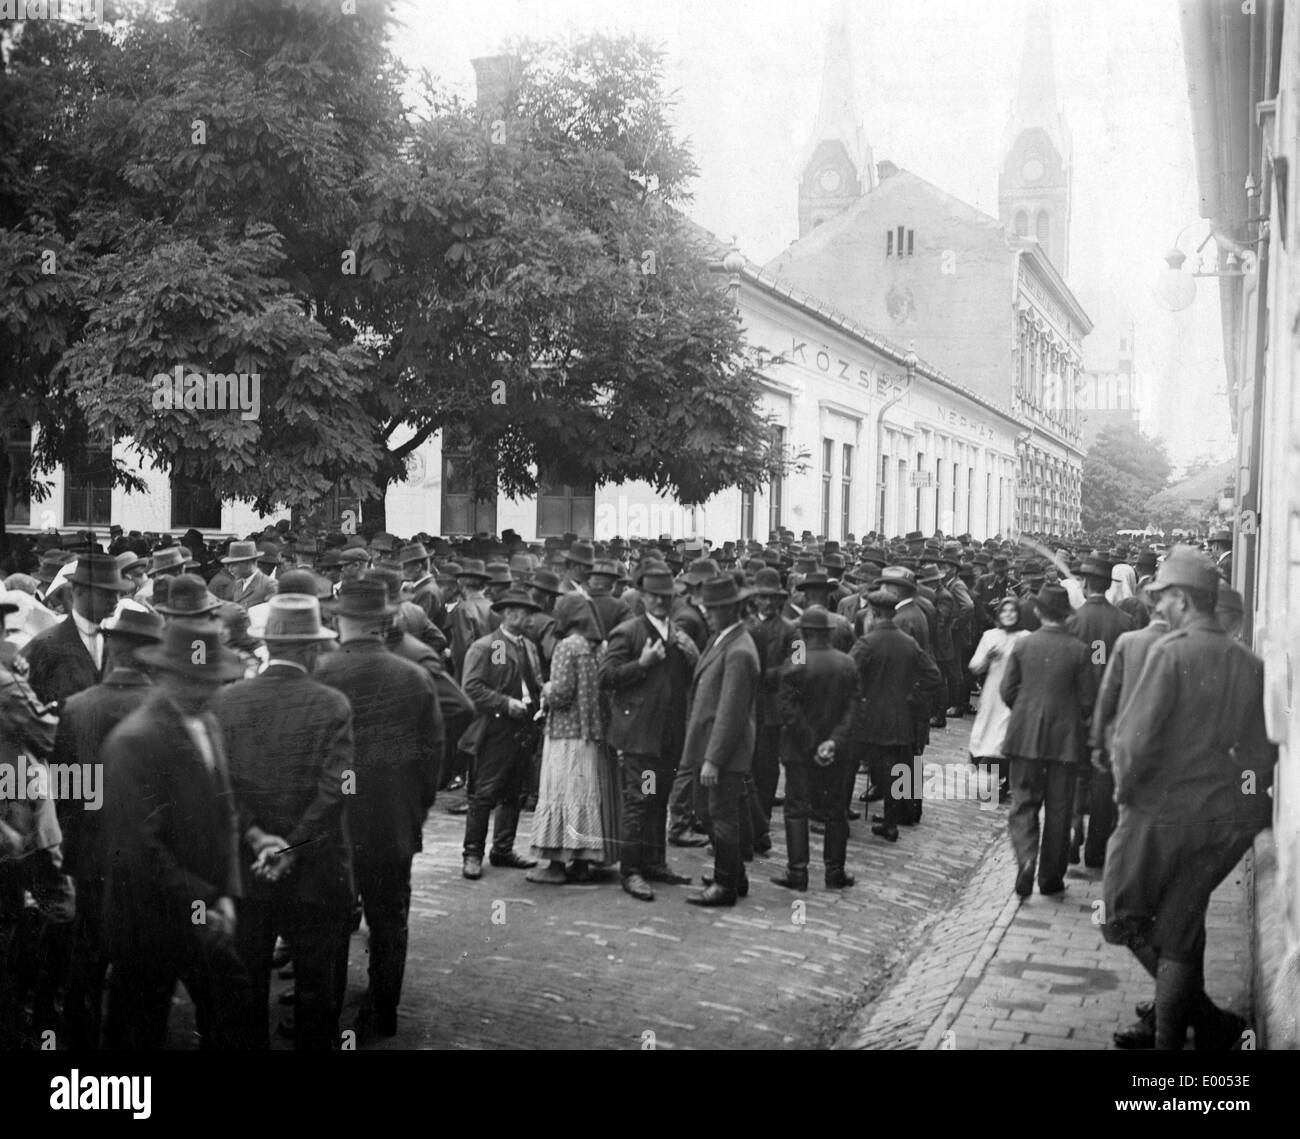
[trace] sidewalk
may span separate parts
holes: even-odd
[[[1036,893],[1022,903],[1011,890],[1016,868],[1004,825],[989,845],[962,898],[929,931],[907,969],[870,1004],[859,1011],[834,1044],[835,1048],[974,1049],[1113,1049],[1112,1033],[1134,1022],[1134,1003],[1153,998],[1154,983],[1128,952],[1106,944],[1092,914],[1101,897],[1101,871],[1071,867],[1065,893],[1048,899]],[[1213,896],[1207,920],[1206,988],[1211,999],[1250,1020],[1250,927],[1248,903],[1252,857],[1249,853]]]

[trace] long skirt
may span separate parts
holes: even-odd
[[[608,857],[602,807],[601,745],[597,741],[548,737],[543,746],[538,802],[534,815],[531,845],[534,856],[542,860],[604,863]]]

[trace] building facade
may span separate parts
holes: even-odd
[[[1094,322],[1094,328],[1084,343],[1083,355],[1084,363],[1077,394],[1084,447],[1090,447],[1100,432],[1117,423],[1140,428],[1140,412],[1137,377],[1134,369],[1135,327],[1132,317],[1114,294],[1108,291],[1082,294],[1082,303]]]

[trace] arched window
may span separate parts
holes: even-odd
[[[1040,210],[1037,215],[1036,224],[1036,234],[1038,243],[1046,249],[1049,239],[1050,225],[1048,213],[1044,210]]]
[[[1027,236],[1028,232],[1028,218],[1025,210],[1020,210],[1015,214],[1014,226],[1016,234],[1022,237]]]

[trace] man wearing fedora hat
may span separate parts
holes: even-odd
[[[443,622],[445,612],[442,594],[431,571],[429,553],[421,542],[412,542],[398,551],[397,560],[401,566],[406,583],[405,588],[410,599],[422,609],[433,624],[440,627]]]
[[[595,553],[593,543],[585,540],[572,540],[564,554],[564,570],[562,582],[562,589],[564,593],[575,591],[586,593],[588,579],[595,562]]]
[[[1224,581],[1230,583],[1232,575],[1233,543],[1233,535],[1231,530],[1222,527],[1211,532],[1208,543],[1219,573]]]
[[[216,629],[200,630],[174,625],[166,630],[161,644],[137,650],[137,658],[152,671],[156,686],[145,701],[109,733],[100,752],[107,772],[104,817],[107,850],[112,852],[108,868],[104,910],[110,977],[104,1037],[109,1050],[153,1050],[163,1047],[174,986],[182,980],[195,1004],[206,1045],[219,1049],[247,1048],[249,979],[235,949],[235,901],[241,894],[237,823],[221,731],[209,707],[221,685],[243,674],[238,659],[221,644]]]
[[[712,882],[703,893],[686,898],[689,903],[706,907],[731,906],[749,890],[742,859],[740,811],[747,809],[746,779],[751,769],[756,736],[755,706],[761,669],[757,651],[742,619],[742,603],[749,595],[730,574],[703,582],[700,597],[713,632],[693,675],[683,759],[695,773],[697,813],[707,817],[716,854]]]
[[[252,867],[239,908],[237,946],[253,980],[252,1033],[259,1046],[268,1040],[269,981],[277,933],[292,942],[294,967],[294,1040],[297,1049],[329,1050],[338,1038],[338,994],[346,983],[347,945],[355,890],[350,845],[344,819],[344,778],[355,762],[351,705],[341,691],[311,678],[323,648],[338,636],[322,626],[318,598],[301,594],[281,594],[268,600],[264,624],[251,632],[266,643],[270,657],[262,673],[224,688],[214,706],[224,731],[239,819],[242,864]]]
[[[1203,968],[1208,900],[1273,817],[1269,793],[1278,752],[1265,727],[1263,661],[1223,631],[1213,614],[1220,577],[1211,558],[1184,545],[1171,550],[1151,587],[1158,614],[1172,630],[1151,648],[1132,696],[1116,723],[1112,755],[1119,819],[1107,851],[1104,880],[1105,939],[1129,948],[1155,980],[1154,1041],[1156,1049],[1182,1049],[1189,1024],[1194,1029],[1197,1050],[1229,1048],[1239,1037],[1243,1021],[1215,1007],[1203,990]]]
[[[161,597],[155,596],[152,608],[165,618],[167,624],[179,624],[194,628],[216,627],[223,603],[209,591],[202,578],[194,574],[182,574],[168,579],[166,593]]]
[[[787,873],[770,879],[777,885],[799,891],[807,890],[810,855],[810,816],[823,823],[825,830],[824,850],[825,886],[829,889],[851,888],[856,880],[845,871],[849,824],[846,779],[857,756],[850,743],[859,695],[858,672],[851,657],[831,647],[831,615],[823,608],[808,608],[801,616],[798,628],[803,640],[803,651],[780,670],[778,702],[782,723],[781,760],[786,772],[786,798],[784,815],[787,849]]]
[[[789,595],[782,587],[778,571],[766,567],[756,572],[752,588],[757,614],[749,629],[759,655],[761,671],[756,724],[756,742],[753,766],[754,789],[758,804],[769,827],[780,777],[782,714],[778,700],[779,684],[784,668],[790,664],[798,632],[796,624],[782,615],[782,608]]]
[[[587,591],[601,623],[601,630],[607,635],[613,628],[632,616],[627,603],[615,595],[614,587],[623,575],[617,561],[605,558],[596,560],[588,577]]]
[[[1086,725],[1091,719],[1098,687],[1089,649],[1066,629],[1072,610],[1064,587],[1045,584],[1036,599],[1041,627],[1016,644],[1007,663],[1000,687],[1001,698],[1012,709],[1002,749],[1010,761],[1012,804],[1008,827],[1018,866],[1014,891],[1023,899],[1031,893],[1037,868],[1039,891],[1046,896],[1063,892],[1068,862],[1071,812],[1078,769],[1090,759],[1086,748]],[[1040,847],[1039,810],[1044,813]]]
[[[29,683],[40,698],[47,703],[60,703],[68,697],[97,683],[101,676],[104,650],[100,622],[110,615],[123,595],[132,592],[134,586],[122,579],[116,559],[108,555],[91,553],[77,559],[76,568],[69,578],[73,604],[68,615],[57,624],[37,634],[24,646],[23,653],[30,667]]]
[[[542,664],[535,644],[525,633],[528,617],[540,608],[526,591],[518,587],[507,592],[493,607],[501,617],[499,628],[476,639],[466,654],[463,687],[479,714],[473,742],[462,872],[465,879],[480,879],[489,823],[493,820],[493,844],[488,858],[492,866],[530,870],[537,861],[516,854],[514,846],[522,802],[528,786],[532,758],[540,740],[537,719],[543,681]]]
[[[709,623],[700,600],[703,583],[719,575],[722,570],[712,558],[699,558],[692,561],[681,579],[685,586],[685,593],[677,598],[673,607],[672,616],[675,624],[686,632],[695,642],[697,647],[702,651],[709,637]]]
[[[231,593],[231,600],[247,609],[264,602],[275,592],[274,581],[257,565],[262,555],[254,541],[237,541],[230,544],[229,553],[220,560],[235,580]]]
[[[455,675],[463,683],[465,661],[470,647],[479,639],[491,631],[493,624],[493,606],[483,592],[489,581],[489,575],[481,559],[463,559],[455,577],[462,596],[448,609],[446,633],[448,637]]]
[[[1089,648],[1094,675],[1098,688],[1118,637],[1134,628],[1132,621],[1111,603],[1106,594],[1112,580],[1113,562],[1095,552],[1084,559],[1079,574],[1083,583],[1084,603],[1067,622],[1067,629]],[[1080,771],[1076,789],[1071,846],[1071,863],[1078,862],[1081,844],[1085,866],[1098,869],[1104,862],[1106,846],[1115,824],[1114,791],[1113,783],[1108,773],[1083,766]]]
[[[676,874],[667,863],[666,848],[669,793],[681,762],[690,687],[699,652],[693,640],[672,622],[670,610],[674,594],[672,574],[665,568],[647,570],[639,575],[639,589],[645,605],[643,615],[626,619],[612,629],[598,669],[599,685],[611,694],[609,742],[617,754],[623,785],[620,867],[623,889],[638,900],[654,900],[651,883],[688,884],[692,879]]]
[[[63,837],[64,871],[75,880],[78,904],[70,940],[64,1003],[64,1030],[70,1047],[97,1048],[99,1043],[102,997],[107,964],[102,938],[102,908],[106,871],[101,810],[86,810],[84,803],[60,799],[57,806]],[[164,619],[133,602],[124,602],[117,612],[101,622],[105,656],[103,681],[69,697],[63,704],[50,760],[51,764],[76,764],[82,770],[99,761],[102,744],[114,727],[142,705],[151,692],[150,682],[136,656],[137,650],[161,643]],[[58,983],[66,978],[58,962],[54,964],[52,980]]]

